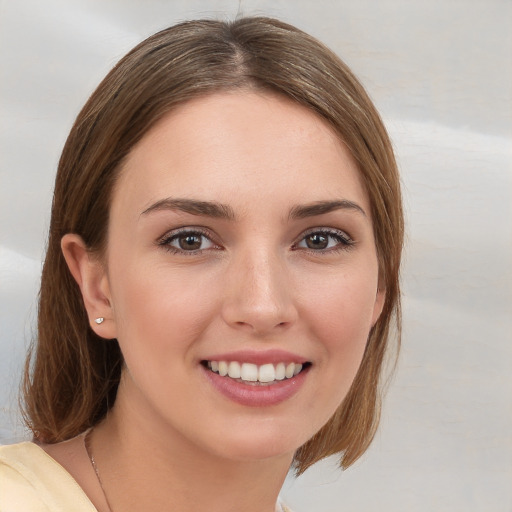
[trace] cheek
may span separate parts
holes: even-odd
[[[127,361],[132,353],[138,357],[151,358],[166,364],[173,359],[164,357],[178,351],[183,354],[193,340],[197,339],[209,323],[217,307],[212,291],[216,288],[211,283],[212,278],[206,279],[200,273],[172,272],[160,265],[143,265],[125,266],[122,275],[113,276],[112,281],[117,284],[112,290],[112,295],[119,343]]]
[[[323,286],[317,286],[312,291],[310,284],[302,287],[300,316],[302,325],[307,326],[308,336],[318,348],[318,357],[315,361],[316,369],[313,375],[317,381],[315,393],[310,396],[306,407],[311,413],[311,436],[327,422],[338,408],[346,396],[358,371],[364,352],[371,327],[377,289],[377,280],[371,277],[378,273],[370,266],[357,273],[353,269],[344,273],[334,272],[317,280]]]
[[[332,277],[324,281],[324,286],[308,296],[308,301],[302,314],[308,318],[307,322],[314,331],[313,335],[321,344],[327,355],[327,360],[334,364],[330,366],[335,374],[336,370],[344,369],[337,374],[339,379],[351,381],[358,369],[372,324],[377,292],[377,280],[372,278],[373,272],[350,272]]]

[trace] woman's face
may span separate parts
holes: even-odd
[[[368,334],[381,311],[384,293],[378,290],[378,268],[369,201],[353,158],[325,122],[302,106],[275,95],[251,92],[220,93],[190,101],[162,119],[130,152],[113,194],[109,230],[106,278],[113,317],[96,329],[108,329],[118,340],[126,362],[118,398],[127,420],[220,457],[242,460],[292,454],[327,422],[347,393],[360,364]]]

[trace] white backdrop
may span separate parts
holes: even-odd
[[[209,16],[232,18],[238,13],[275,15],[317,36],[341,55],[366,85],[386,121],[394,142],[402,173],[407,213],[408,238],[404,271],[404,341],[399,366],[386,399],[381,429],[368,453],[352,468],[342,474],[329,459],[297,480],[289,478],[282,494],[296,512],[512,511],[512,15],[510,0],[353,0],[349,1],[125,0],[23,0],[0,3],[0,443],[12,442],[26,435],[19,423],[16,400],[24,352],[33,333],[37,287],[48,224],[53,180],[59,154],[74,117],[101,78],[126,51],[149,34],[182,19]]]

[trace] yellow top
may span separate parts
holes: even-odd
[[[0,512],[98,512],[87,496],[70,474],[41,448],[36,444],[29,442],[24,442],[19,444],[0,446]],[[276,507],[276,512],[289,512],[288,508],[279,503]]]
[[[41,448],[30,441],[14,445],[0,446],[0,512],[97,512],[85,493],[71,475]]]

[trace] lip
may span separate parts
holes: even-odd
[[[277,364],[281,362],[288,363],[294,363],[303,364],[309,361],[307,359],[296,354],[287,351],[276,349],[261,351],[248,350],[238,351],[215,354],[204,358],[203,361],[228,361],[226,362],[236,361],[240,363],[249,363],[258,365],[269,364]]]
[[[211,371],[203,366],[201,366],[204,375],[214,389],[230,400],[242,405],[252,407],[261,407],[277,405],[291,398],[300,390],[306,379],[311,367],[308,367],[295,376],[291,378],[280,381],[276,381],[268,385],[253,385],[244,383],[227,377],[223,377],[218,374]]]
[[[211,371],[203,365],[199,365],[204,375],[212,387],[226,398],[236,403],[250,407],[256,407],[275,406],[293,397],[301,388],[307,378],[310,368],[310,364],[296,376],[266,385],[257,385],[249,384],[220,375]],[[291,363],[304,364],[311,361],[306,358],[288,351],[277,349],[269,350],[245,350],[213,354],[201,361],[236,361],[240,363],[249,363],[257,365],[285,363]]]

